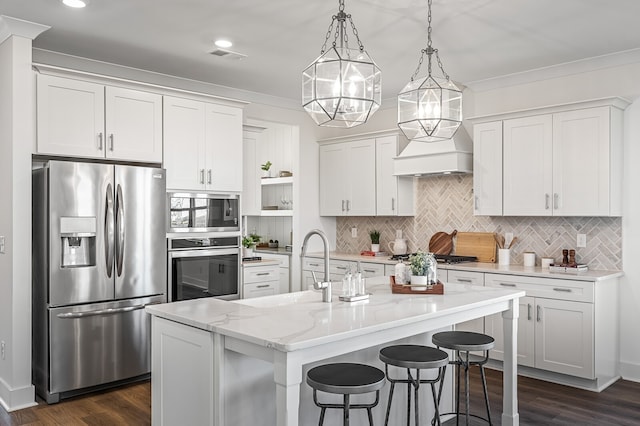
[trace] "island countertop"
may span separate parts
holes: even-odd
[[[247,341],[251,343],[283,351],[292,351],[347,339],[408,324],[459,313],[493,303],[502,299],[506,301],[526,295],[521,291],[447,283],[444,295],[414,294],[392,294],[387,276],[367,279],[367,291],[372,294],[368,300],[354,303],[342,302],[334,294],[332,303],[322,302],[320,291],[305,291],[245,300],[225,301],[209,298],[197,299],[145,307],[150,314],[198,328]]]

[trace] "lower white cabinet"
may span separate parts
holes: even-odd
[[[513,276],[496,274],[486,274],[485,285],[493,287],[507,287],[526,291],[528,295],[520,300],[520,312],[518,334],[518,363],[522,365],[588,379],[596,379],[595,363],[594,282]],[[501,314],[486,317],[486,333],[496,338],[496,347],[491,353],[491,358],[503,360],[502,323]]]
[[[340,260],[330,259],[330,279],[333,284],[333,291],[341,292],[342,288],[342,280],[349,269],[353,273],[357,271],[358,265],[357,261]],[[324,260],[320,258],[305,257],[302,265],[303,273],[303,290],[313,288],[313,276],[311,272],[314,271],[318,280],[324,279]],[[365,278],[380,276],[385,276],[385,265],[381,263],[367,262],[360,262],[360,266],[362,273]]]
[[[448,270],[440,269],[438,272],[438,279],[441,281],[478,286],[484,286],[484,273],[479,272],[456,270]],[[456,330],[483,333],[484,331],[484,318],[479,318],[454,325]]]
[[[279,294],[286,293],[290,291],[290,280],[291,282],[290,273],[290,255],[284,254],[278,254],[272,253],[260,252],[260,256],[264,259],[274,260],[279,263],[278,267],[279,271],[279,285],[278,292]]]
[[[266,265],[263,263],[243,263],[243,299],[273,295],[278,294],[279,282],[280,276],[278,264],[274,262]]]

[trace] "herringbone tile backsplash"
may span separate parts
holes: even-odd
[[[449,233],[454,230],[470,232],[495,232],[502,235],[506,232],[511,232],[519,238],[512,248],[511,264],[523,264],[522,253],[526,251],[535,251],[538,265],[541,257],[551,257],[560,262],[562,249],[575,249],[577,262],[588,264],[591,269],[622,270],[622,245],[621,218],[595,217],[490,217],[473,215],[472,195],[473,175],[456,175],[419,178],[416,187],[416,217],[337,217],[337,242],[336,251],[356,253],[370,248],[369,230],[376,229],[381,232],[381,250],[388,251],[388,243],[394,240],[396,229],[402,230],[411,252],[421,249],[427,250],[429,240],[435,232],[442,231]],[[578,233],[587,234],[587,248],[576,248],[576,238]],[[358,238],[351,238],[351,227],[358,227]]]

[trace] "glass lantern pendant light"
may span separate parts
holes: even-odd
[[[370,116],[377,111],[381,103],[381,71],[364,49],[350,15],[344,12],[344,0],[339,0],[339,13],[333,16],[319,57],[303,71],[302,86],[302,106],[319,126],[349,128],[365,123]],[[346,31],[347,19],[349,22],[359,47],[358,49],[351,49],[348,44],[348,37]],[[335,25],[334,41],[327,51],[327,44],[334,30]]]
[[[428,40],[427,47],[421,50],[421,56],[417,68],[410,81],[402,90],[398,96],[398,126],[409,140],[415,140],[425,142],[435,142],[452,138],[462,122],[462,91],[450,80],[449,76],[444,70],[438,54],[438,50],[432,47],[431,32],[431,12],[432,0],[428,0]],[[428,76],[416,79],[426,54],[428,64]],[[434,55],[443,77],[432,76],[432,59]]]

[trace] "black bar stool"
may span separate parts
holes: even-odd
[[[487,362],[489,358],[489,350],[493,348],[495,343],[494,338],[485,334],[463,331],[448,331],[434,334],[432,340],[433,344],[440,348],[445,348],[455,351],[455,359],[449,362],[457,367],[456,413],[443,413],[446,414],[456,414],[456,425],[458,425],[460,414],[460,367],[464,368],[465,376],[465,411],[466,425],[469,425],[469,417],[471,416],[485,421],[492,425],[484,366]],[[480,417],[469,413],[469,367],[475,365],[479,366],[482,382],[487,414],[487,418]],[[477,360],[469,360],[469,352],[477,352],[484,351],[484,358]],[[441,383],[438,396],[439,403],[442,392],[442,385]],[[466,356],[460,356],[462,351]]]
[[[385,419],[385,426],[388,424],[394,389],[396,383],[407,383],[407,426],[409,426],[411,417],[411,388],[414,387],[414,398],[415,426],[419,426],[419,389],[421,384],[430,384],[435,408],[435,418],[440,425],[440,419],[438,407],[438,398],[436,393],[435,384],[444,378],[445,373],[448,362],[448,354],[441,350],[431,347],[419,345],[395,345],[381,349],[379,355],[380,360],[385,363],[385,374],[391,385]],[[389,376],[388,366],[390,365],[407,369],[407,379],[396,379]],[[438,376],[434,379],[420,379],[420,371],[426,369],[438,369]],[[415,379],[411,373],[411,369],[415,369]]]
[[[323,425],[326,408],[343,409],[343,426],[349,426],[349,409],[366,409],[370,426],[374,426],[371,409],[379,403],[379,391],[384,386],[385,380],[384,372],[377,368],[363,364],[353,363],[333,363],[314,367],[308,371],[306,381],[313,389],[313,396],[314,402],[321,410],[319,425]],[[317,391],[343,395],[343,404],[320,403],[317,398]],[[350,404],[350,395],[374,392],[376,392],[375,401],[370,404]]]

